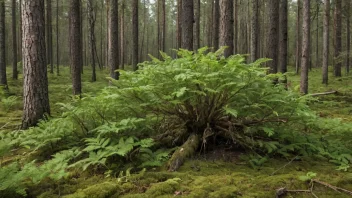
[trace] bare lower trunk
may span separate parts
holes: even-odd
[[[7,85],[6,66],[6,62],[5,51],[6,47],[5,42],[5,3],[4,1],[0,1],[0,86],[6,89],[7,89]]]
[[[329,52],[329,30],[330,12],[330,0],[325,0],[324,3],[325,7],[324,14],[324,22],[323,41],[323,57],[322,72],[323,78],[322,83],[327,85],[328,83],[328,70]]]
[[[110,4],[109,9],[110,7],[109,14],[109,65],[111,70],[110,73],[112,78],[117,79],[119,78],[119,73],[117,72],[119,60],[118,59],[118,1],[116,0],[110,0]]]
[[[71,72],[72,76],[73,94],[76,95],[80,95],[81,93],[81,81],[82,57],[82,49],[81,28],[80,7],[80,0],[70,0],[70,48],[71,54],[70,52]]]
[[[225,46],[227,47],[224,52],[224,57],[228,57],[233,54],[233,0],[220,0],[220,33],[219,46]]]
[[[308,93],[308,72],[309,62],[310,52],[309,48],[310,38],[310,4],[309,0],[303,0],[303,28],[302,43],[302,47],[301,68],[301,72],[300,87],[300,91],[303,95]]]

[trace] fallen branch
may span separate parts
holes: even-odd
[[[328,91],[330,92],[316,93],[310,94],[310,96],[320,96],[327,95],[336,94],[339,92],[335,91]]]
[[[298,156],[299,155],[296,156],[293,158],[286,164],[275,171],[270,175],[272,176],[277,172],[284,168],[293,162]]]
[[[347,194],[352,195],[352,191],[347,190],[336,186],[334,186],[325,182],[320,181],[315,179],[312,179],[312,182],[315,182],[320,184],[324,186],[334,190],[340,193],[340,191],[341,191]]]

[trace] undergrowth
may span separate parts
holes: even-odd
[[[163,61],[152,57],[153,61],[140,64],[138,72],[120,71],[121,76],[119,81],[108,78],[112,85],[100,91],[85,94],[82,99],[74,98],[70,103],[57,103],[63,113],[59,116],[41,121],[38,126],[25,131],[16,131],[0,134],[0,155],[5,156],[13,149],[24,149],[23,156],[15,162],[7,161],[1,164],[0,175],[0,195],[7,195],[15,193],[25,196],[27,187],[37,185],[45,180],[60,180],[70,177],[70,172],[81,171],[91,174],[104,174],[109,177],[128,178],[130,174],[150,167],[161,166],[168,160],[168,170],[176,171],[188,157],[194,156],[196,152],[207,152],[217,145],[223,145],[249,153],[247,160],[255,169],[271,158],[280,157],[290,159],[295,156],[303,158],[312,158],[329,161],[337,165],[339,170],[347,170],[352,162],[351,149],[351,124],[337,119],[321,118],[307,106],[316,101],[309,96],[301,96],[291,89],[286,90],[284,85],[276,83],[278,79],[285,78],[281,74],[267,75],[267,69],[260,66],[267,60],[263,59],[247,65],[242,56],[236,55],[226,59],[222,55],[223,49],[216,52],[205,53],[208,48],[203,48],[197,53],[181,50],[178,59],[174,59],[162,53]],[[179,180],[167,180],[173,184]]]

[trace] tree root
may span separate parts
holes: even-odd
[[[199,147],[200,143],[200,137],[196,134],[191,134],[187,140],[179,149],[174,152],[171,158],[168,163],[168,171],[174,172],[172,171],[177,171],[187,158],[194,155]]]
[[[318,196],[313,192],[315,183],[322,185],[335,191],[339,193],[345,193],[351,196],[352,196],[352,191],[335,186],[331,185],[331,184],[314,179],[311,179],[310,186],[308,190],[288,190],[285,188],[280,188],[276,190],[276,198],[280,198],[284,196],[288,193],[310,193],[313,197],[318,198]]]

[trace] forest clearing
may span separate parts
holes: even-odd
[[[247,1],[237,0],[119,0],[96,1],[92,0],[0,0],[0,197],[83,198],[131,197],[135,198],[174,197],[224,198],[239,197],[352,197],[352,78],[350,74],[350,0],[274,0],[270,1],[256,0]]]

